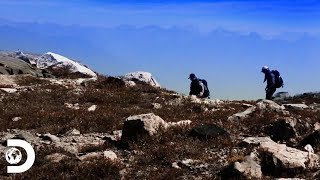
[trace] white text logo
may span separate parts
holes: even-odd
[[[12,165],[16,165],[17,164],[23,159],[21,151],[15,147],[20,147],[24,149],[26,151],[27,155],[25,163],[19,166],[7,166],[7,173],[22,173],[30,169],[34,163],[35,159],[35,152],[32,146],[27,142],[23,140],[15,139],[11,139],[7,140],[7,147],[13,147],[6,151],[5,156],[7,162]]]

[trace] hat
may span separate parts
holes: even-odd
[[[263,66],[261,72],[263,72],[270,69],[269,68],[268,66],[267,66]]]
[[[192,73],[189,75],[189,79],[193,79],[197,77],[196,76],[194,73]]]

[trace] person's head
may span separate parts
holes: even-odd
[[[189,79],[193,81],[194,80],[197,78],[195,74],[193,73],[192,72],[189,76]]]
[[[261,71],[262,73],[266,73],[270,71],[268,66],[263,66]]]

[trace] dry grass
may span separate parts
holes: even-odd
[[[187,101],[180,106],[170,106],[165,103],[176,98],[170,91],[152,87],[139,82],[136,87],[125,87],[124,82],[116,78],[100,76],[97,81],[91,82],[80,88],[81,93],[73,93],[75,88],[49,84],[47,80],[41,80],[30,77],[24,77],[19,80],[20,84],[28,86],[37,84],[34,91],[25,91],[18,94],[7,94],[0,103],[0,132],[9,129],[32,129],[40,133],[60,134],[74,128],[83,133],[102,132],[110,132],[121,129],[125,119],[132,115],[152,112],[169,122],[176,122],[182,120],[192,120],[192,125],[185,127],[178,127],[169,129],[151,137],[139,137],[137,142],[128,142],[131,151],[129,154],[121,150],[119,155],[128,165],[125,179],[189,179],[194,176],[206,179],[219,179],[218,172],[226,165],[220,162],[223,155],[225,163],[230,163],[243,160],[249,149],[242,150],[236,154],[231,153],[238,143],[236,139],[231,139],[227,136],[222,136],[218,138],[204,140],[194,139],[190,134],[192,128],[198,125],[210,123],[216,124],[223,128],[232,136],[240,135],[261,136],[266,135],[265,127],[279,118],[279,114],[272,112],[266,112],[262,115],[258,110],[248,118],[237,122],[228,121],[228,116],[245,110],[241,103],[253,104],[253,102],[233,102],[224,104],[215,111],[211,111],[212,106],[195,104]],[[87,163],[79,161],[71,155],[69,159],[60,163],[49,163],[44,160],[44,156],[57,152],[68,154],[60,149],[40,149],[37,153],[37,161],[34,167],[29,171],[16,177],[22,179],[120,179],[119,171],[125,167],[119,163],[115,163],[103,160],[93,160]],[[209,164],[208,169],[191,170],[187,168],[173,169],[171,164],[184,159],[191,159]],[[310,124],[320,121],[319,113],[312,111],[305,111],[289,110],[292,115]],[[85,146],[79,152],[103,151],[107,147],[115,149],[115,145],[109,144],[98,146]],[[303,125],[297,125],[297,131],[299,135],[309,134],[311,130]],[[65,107],[64,103],[79,103],[81,109],[75,110]],[[94,104],[99,108],[94,112],[88,112],[87,108]],[[152,105],[155,101],[164,107],[160,109],[154,109]],[[21,121],[15,122],[11,121],[13,117],[22,117]],[[3,172],[4,162],[0,158],[0,167]],[[206,107],[210,111],[205,111]]]
[[[73,67],[71,66],[60,66],[62,67],[56,66],[58,67],[52,67],[47,69],[48,72],[57,78],[66,78],[70,79],[85,78],[89,78],[92,77],[85,74],[83,74],[79,72],[72,72],[71,68]]]

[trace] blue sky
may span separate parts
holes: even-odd
[[[163,86],[180,92],[187,93],[189,86],[187,76],[191,71],[203,78],[207,79],[214,98],[231,99],[255,99],[264,97],[263,77],[259,70],[263,65],[267,65],[282,72],[286,85],[283,91],[288,91],[292,94],[320,90],[319,80],[312,77],[319,77],[320,37],[320,1],[310,0],[300,1],[296,0],[266,1],[251,0],[183,1],[152,1],[112,0],[107,2],[98,0],[70,0],[66,2],[61,0],[0,0],[0,49],[9,50],[19,49],[32,52],[43,53],[50,51],[56,52],[71,58],[78,59],[99,72],[112,75],[121,75],[127,72],[139,70],[149,71],[154,74]]]

